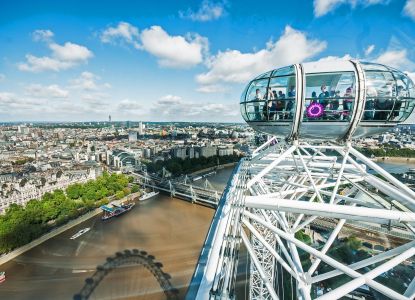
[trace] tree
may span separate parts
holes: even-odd
[[[122,191],[120,191],[116,193],[116,198],[118,199],[122,199],[124,196],[124,192]]]
[[[78,183],[68,186],[65,191],[58,189],[50,193],[45,193],[40,200],[30,200],[25,207],[15,204],[10,205],[4,215],[0,215],[0,253],[8,252],[15,248],[23,245],[37,238],[49,230],[53,227],[58,226],[76,217],[81,213],[89,210],[99,205],[108,203],[106,196],[110,196],[115,194],[118,199],[123,198],[125,194],[130,192],[128,185],[129,180],[127,176],[120,174],[114,174],[110,175],[106,172],[100,177],[83,184]]]
[[[132,193],[134,193],[138,192],[140,188],[139,187],[137,184],[133,184],[131,190]]]
[[[129,195],[131,193],[131,189],[127,187],[126,186],[123,190],[124,195]]]

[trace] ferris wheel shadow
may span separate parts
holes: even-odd
[[[108,257],[103,265],[97,266],[96,271],[93,275],[85,280],[85,284],[79,293],[75,294],[73,298],[75,300],[82,300],[89,299],[93,292],[100,284],[103,279],[113,271],[119,268],[127,265],[132,266],[130,265],[142,266],[146,268],[154,277],[156,279],[167,299],[176,300],[179,293],[178,289],[174,288],[170,281],[171,277],[169,274],[162,271],[163,263],[155,261],[155,257],[153,255],[149,255],[146,251],[141,251],[136,249],[130,250],[127,249],[122,252],[118,252],[113,256]]]

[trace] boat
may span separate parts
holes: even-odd
[[[151,198],[159,194],[159,191],[153,191],[148,193],[144,192],[143,194],[139,199],[139,201],[143,201]]]
[[[77,233],[70,237],[70,239],[74,240],[75,239],[89,231],[91,229],[88,227],[83,229],[82,229],[77,232]]]
[[[0,283],[2,283],[6,280],[6,276],[4,271],[3,271],[1,272],[0,273]]]
[[[113,203],[110,205],[105,205],[101,206],[101,210],[102,209],[104,213],[101,219],[103,220],[107,220],[116,217],[125,213],[131,210],[135,205],[135,203],[127,203],[117,204]]]
[[[195,178],[194,176],[193,181],[197,181],[203,178],[201,177],[203,176],[198,176],[196,177]]]
[[[210,172],[205,174],[201,177],[205,178],[210,176],[216,174],[216,171],[212,171]]]

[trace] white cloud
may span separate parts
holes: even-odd
[[[375,45],[371,44],[373,45],[370,45],[366,48],[364,52],[365,56],[369,56],[374,50],[375,49]]]
[[[196,90],[197,91],[201,93],[223,93],[229,90],[225,87],[218,84],[213,84],[211,85],[206,85],[198,87]]]
[[[240,114],[238,104],[236,103],[229,104],[217,103],[203,102],[184,101],[180,96],[168,95],[159,99],[150,109],[149,114],[152,118],[160,120],[168,120],[172,121],[185,120],[203,121],[208,120],[222,121],[233,120]]]
[[[36,30],[32,33],[32,37],[34,41],[44,41],[49,42],[53,38],[54,34],[51,30]]]
[[[22,71],[35,72],[49,71],[49,70],[53,71],[57,71],[64,70],[71,68],[73,64],[68,62],[57,60],[57,59],[45,56],[43,57],[37,57],[30,54],[26,54],[26,63],[18,63],[18,69]]]
[[[137,102],[129,99],[124,99],[120,101],[117,107],[119,111],[126,112],[134,112],[142,110],[143,106]]]
[[[18,69],[22,71],[32,72],[53,71],[59,71],[69,69],[82,63],[86,63],[89,58],[93,57],[93,53],[89,49],[84,46],[69,42],[67,42],[63,45],[60,45],[48,40],[48,45],[52,52],[50,56],[38,57],[31,54],[26,54],[26,62],[21,62],[17,64]],[[38,36],[39,39],[44,39],[44,35],[54,36],[46,31],[41,31],[42,33],[35,31],[34,36]]]
[[[337,7],[343,4],[347,4],[354,8],[358,5],[361,5],[365,7],[378,4],[387,4],[391,1],[389,0],[314,0],[314,13],[315,17],[320,17],[325,15],[331,11],[335,10]]]
[[[67,42],[62,46],[55,43],[50,44],[49,46],[52,51],[52,56],[57,59],[61,61],[69,62],[74,63],[79,63],[86,62],[88,59],[93,57],[93,53],[87,48],[83,46],[69,42]]]
[[[375,59],[375,63],[376,62],[399,69],[408,69],[410,70],[415,69],[415,63],[408,58],[407,55],[407,51],[406,49],[403,49],[399,50],[389,50],[383,53],[378,57]]]
[[[164,67],[181,68],[186,68],[194,66],[203,62],[203,54],[207,52],[208,46],[208,40],[200,35],[194,34],[187,34],[185,37],[181,36],[171,36],[159,26],[152,26],[151,28],[143,30],[141,34],[141,38],[142,48],[151,54],[157,57],[159,65]]]
[[[207,0],[204,0],[197,11],[194,11],[189,8],[186,12],[180,11],[179,14],[181,18],[190,19],[194,21],[206,22],[207,21],[218,19],[226,13],[225,6],[224,2],[220,1],[219,2],[215,2]]]
[[[99,101],[100,104],[103,103],[104,99],[108,98],[109,95],[105,93],[97,92],[93,92],[95,93],[86,93],[81,95],[82,99],[88,101],[92,103],[95,102]]]
[[[87,102],[86,104],[93,108],[96,113],[99,110],[104,110],[108,108],[106,100],[110,95],[104,91],[112,86],[108,83],[101,84],[100,82],[101,78],[91,72],[85,71],[80,74],[80,77],[70,80],[70,87],[77,97]]]
[[[26,93],[28,96],[40,98],[67,98],[69,95],[69,91],[65,90],[57,85],[56,84],[47,86],[43,86],[39,84],[33,84],[26,87]]]
[[[4,92],[0,92],[0,104],[10,103],[14,101],[16,97],[14,93]]]
[[[403,13],[411,18],[415,21],[415,0],[407,0],[407,1],[404,7]]]
[[[0,82],[4,80],[5,80],[6,76],[5,75],[0,73]]]
[[[105,30],[101,34],[100,38],[103,43],[110,43],[125,42],[132,45],[138,49],[140,48],[139,39],[139,29],[130,24],[126,22],[120,22],[116,27],[109,27]]]
[[[407,75],[411,78],[414,83],[415,83],[415,72],[406,72]]]
[[[271,69],[304,61],[314,56],[322,51],[326,48],[326,42],[318,40],[312,40],[308,39],[305,33],[296,30],[287,25],[281,37],[275,43],[271,41],[267,43],[266,48],[260,50],[255,52],[243,53],[238,50],[228,50],[224,52],[220,52],[216,55],[210,58],[208,65],[209,70],[205,73],[197,75],[196,80],[203,86],[209,86],[226,82],[240,83],[244,83],[263,72]]]
[[[120,22],[117,27],[109,27],[101,34],[100,38],[103,43],[111,43],[126,44],[134,46],[134,48],[145,51],[156,57],[160,66],[174,68],[188,68],[202,63],[208,51],[208,39],[197,34],[188,33],[184,36],[178,35],[177,36],[169,35],[161,26],[153,26],[139,32],[138,28],[126,22]]]
[[[24,112],[32,114],[33,113],[45,109],[45,101],[38,99],[33,99],[22,97],[20,97],[13,93],[7,92],[0,92],[0,112],[11,115],[15,115]]]
[[[339,61],[350,60],[354,58],[349,55],[350,54],[346,54],[342,57],[334,56],[329,56],[321,58],[317,61],[322,62],[332,62]]]
[[[72,88],[79,89],[87,91],[96,91],[103,88],[108,88],[111,86],[107,83],[100,85],[96,82],[101,79],[100,78],[100,77],[90,72],[86,71],[83,71],[79,77],[70,81],[71,85]]]
[[[180,96],[170,95],[171,94],[163,96],[159,99],[158,103],[163,104],[176,104],[181,103],[182,99]]]

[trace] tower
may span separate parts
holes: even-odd
[[[144,130],[145,126],[141,120],[139,123],[139,135],[144,135]]]

